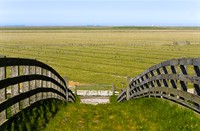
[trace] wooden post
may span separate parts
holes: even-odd
[[[4,89],[0,89],[0,102],[1,104],[4,100],[5,102],[6,96],[6,88],[2,88]],[[6,67],[0,67],[0,80],[7,78],[6,77]],[[5,110],[1,112],[0,113],[0,126],[6,119],[6,110]]]
[[[52,88],[51,84],[52,86],[52,84],[49,80],[47,83],[47,87],[50,88]],[[52,97],[52,93],[50,92],[47,93],[47,98],[51,98]],[[50,72],[52,71],[47,71],[47,76],[51,78],[52,73]]]
[[[36,80],[36,88],[38,88],[42,87],[42,80]],[[36,98],[37,100],[35,101],[38,101],[42,99],[42,93],[38,93],[37,95],[36,93]],[[36,74],[41,75],[41,68],[40,67],[36,67],[35,71],[36,69]]]
[[[13,97],[19,95],[19,91],[20,93],[19,89],[20,91],[19,84],[15,84],[17,85],[12,85],[11,88],[11,97]],[[11,77],[15,77],[19,75],[19,66],[11,66]],[[11,106],[11,114],[13,115],[19,112],[19,102]]]
[[[127,77],[127,83],[126,94],[127,96],[126,97],[127,101],[130,100],[130,89],[129,82],[130,84],[130,79],[131,78]]]
[[[113,96],[114,94],[115,96],[115,89],[116,91],[115,85],[112,85]]]
[[[48,93],[44,92],[42,94],[42,99],[46,99],[47,98],[47,94]],[[45,87],[43,88],[47,87],[47,82],[43,80],[42,81],[42,87]],[[42,68],[42,75],[47,76],[47,73],[46,75],[47,71],[46,70]]]
[[[53,88],[56,90],[58,90],[58,89],[57,85],[53,84]],[[52,77],[55,81],[56,79],[56,78],[55,74],[52,74]],[[58,96],[55,92],[54,94],[54,98],[58,98]]]
[[[200,70],[199,66],[195,65],[194,64],[194,69],[195,73],[194,76],[196,76],[200,77]],[[199,95],[200,97],[200,89],[198,85],[196,84],[194,84],[194,93],[195,95]]]
[[[33,81],[30,81],[30,90],[34,90],[36,85],[36,84],[35,80],[31,80]],[[35,66],[30,66],[29,69],[30,74],[36,74],[36,71]],[[34,95],[30,97],[30,104],[37,102],[36,101],[36,95]]]
[[[69,96],[68,92],[69,94],[68,89],[68,80],[66,76],[64,78],[66,85],[66,93],[65,91],[66,95],[66,100],[68,103],[68,97],[69,99],[68,95]]]
[[[74,92],[76,96],[77,94],[77,85],[74,86]]]
[[[27,82],[23,82],[22,85],[22,91],[24,92],[28,92],[30,89],[30,84],[28,80]],[[22,70],[22,74],[25,75],[29,75],[29,66],[23,66]],[[30,101],[29,98],[27,98],[23,100],[22,108],[24,108],[30,105]]]

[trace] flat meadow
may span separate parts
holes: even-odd
[[[200,57],[200,33],[199,29],[191,28],[172,28],[170,29],[166,28],[161,29],[157,28],[121,28],[107,27],[85,28],[81,27],[67,28],[41,28],[2,28],[0,31],[0,54],[9,57],[33,58],[48,64],[64,77],[67,76],[68,80],[86,84],[114,84],[119,89],[122,87],[121,83],[126,82],[128,77],[135,77],[151,66],[165,60],[176,58],[189,57]]]

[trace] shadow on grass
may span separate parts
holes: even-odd
[[[66,103],[56,99],[48,99],[46,100],[40,101],[33,104],[12,117],[0,127],[0,131],[4,130],[11,131],[9,130],[17,131],[21,131],[28,130],[33,131],[31,130],[37,131],[43,129],[49,121],[49,120],[55,116],[61,106],[66,105]]]

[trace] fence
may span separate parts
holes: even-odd
[[[114,95],[119,92],[116,91],[116,90],[114,85],[107,85],[103,84],[105,85],[97,84],[89,84],[87,85],[75,85],[74,88],[74,94],[81,96],[109,96]],[[72,87],[71,90],[73,90]]]
[[[179,59],[174,59],[162,62],[162,63],[153,66],[148,69],[144,72],[138,76],[130,80],[130,82],[126,90],[124,88],[118,97],[117,100],[119,102],[132,99],[144,97],[156,97],[168,99],[183,105],[190,108],[199,113],[200,113],[200,58],[183,58]]]
[[[18,113],[22,110],[34,105],[36,103],[43,100],[48,99],[57,99],[65,101],[75,102],[75,97],[73,93],[69,90],[63,78],[53,69],[49,66],[43,63],[36,60],[31,59],[11,58],[7,58],[3,57],[5,58],[0,58],[0,125],[4,124],[10,118]]]

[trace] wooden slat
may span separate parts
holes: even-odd
[[[6,88],[2,88],[1,90],[0,88],[0,102],[1,104],[4,100],[5,102],[6,96]],[[6,68],[4,67],[0,67],[0,80],[7,78],[6,77]],[[6,119],[6,110],[2,110],[4,111],[0,112],[0,126]]]
[[[168,66],[170,66],[170,60],[168,60],[161,63],[162,68],[163,67]]]
[[[11,97],[13,97],[19,95],[19,85],[17,82],[16,84],[11,86]],[[17,66],[11,66],[11,77],[17,77],[19,74],[19,67]],[[11,106],[11,114],[13,115],[19,112],[19,102]]]
[[[36,80],[32,80],[31,82],[30,80],[30,90],[34,90],[36,87]],[[36,71],[35,66],[30,66],[29,68],[31,76],[32,74],[36,74]],[[36,99],[36,96],[34,95],[30,97],[30,104],[35,103]]]
[[[182,58],[178,59],[174,59],[166,61],[163,62],[158,64],[151,67],[141,74],[136,77],[131,79],[131,81],[129,85],[129,87],[131,87],[130,91],[126,93],[131,93],[131,99],[145,97],[150,96],[155,97],[159,97],[169,99],[173,101],[175,101],[184,105],[198,112],[200,112],[200,108],[195,105],[200,105],[200,99],[199,95],[200,89],[199,87],[200,83],[200,71],[199,67],[200,63],[200,58],[195,59],[187,58]],[[192,94],[187,92],[187,88],[188,83],[190,83],[194,84],[194,89],[196,93]],[[194,71],[196,72],[196,76],[190,76],[188,70],[187,71],[188,66],[193,66],[194,64]],[[124,94],[123,92],[119,95],[118,100],[123,101],[124,101],[125,93]],[[169,74],[169,72],[166,67],[167,66],[171,67],[172,73],[173,74]],[[161,69],[162,67],[163,71],[159,69]],[[147,85],[152,85],[150,86],[145,86]],[[157,82],[157,87],[156,85]]]
[[[47,87],[50,88],[52,87],[51,82],[47,82]],[[47,92],[47,98],[51,98],[52,95],[50,91],[48,94]],[[51,74],[52,75],[50,71],[47,71],[47,76],[51,78]],[[62,91],[62,90],[60,91],[64,94]],[[64,85],[62,84],[61,84],[62,86]]]
[[[22,84],[22,89],[23,93],[26,92],[28,92],[30,89],[30,82],[28,81],[24,82]],[[29,75],[29,66],[23,66],[22,71],[22,75]],[[23,101],[22,108],[25,108],[30,105],[30,98],[25,99]]]
[[[13,85],[24,82],[34,80],[39,80],[50,81],[55,84],[61,89],[64,91],[65,91],[65,87],[62,86],[62,85],[52,78],[46,77],[48,76],[38,75],[23,75],[25,76],[20,76],[13,78],[8,78],[0,81],[0,89]]]
[[[194,58],[193,61],[193,65],[196,66],[200,66],[200,58]]]
[[[42,87],[42,80],[36,80],[36,88],[41,87]],[[42,100],[42,93],[37,93],[39,94],[36,94],[37,101]],[[36,67],[36,74],[41,75],[42,73],[41,72],[41,68],[40,67]]]
[[[6,109],[11,106],[17,104],[15,103],[19,103],[19,101],[21,101],[29,97],[41,92],[53,92],[57,94],[61,97],[65,99],[66,96],[58,91],[54,89],[50,88],[39,87],[39,88],[32,90],[31,90],[28,92],[22,93],[7,100],[0,104],[0,112]]]
[[[54,69],[47,65],[34,59],[17,58],[0,58],[0,67],[13,66],[35,66],[40,67],[42,68],[50,71],[54,74],[61,80],[65,83],[64,79],[57,73]]]
[[[22,109],[28,108],[29,107],[35,103],[44,99],[49,99],[53,98],[53,95],[56,94],[57,99],[64,100],[66,100],[66,91],[67,87],[65,82],[64,80],[54,69],[43,63],[35,60],[30,59],[10,58],[0,58],[0,113],[0,125],[4,124],[6,120],[7,122],[6,115],[6,111],[10,106],[11,108],[11,117],[17,114]],[[7,87],[11,87],[11,95],[9,99],[6,99],[6,89]],[[6,71],[5,67],[8,67],[6,66],[10,66],[11,71],[10,76],[9,78],[6,78]],[[70,91],[70,98],[73,102],[76,99],[73,93]],[[45,97],[41,96],[42,93],[47,94]],[[19,105],[22,100],[22,104],[21,109],[20,109]],[[23,70],[20,72],[19,68]],[[20,88],[22,88],[22,90],[20,93]]]

